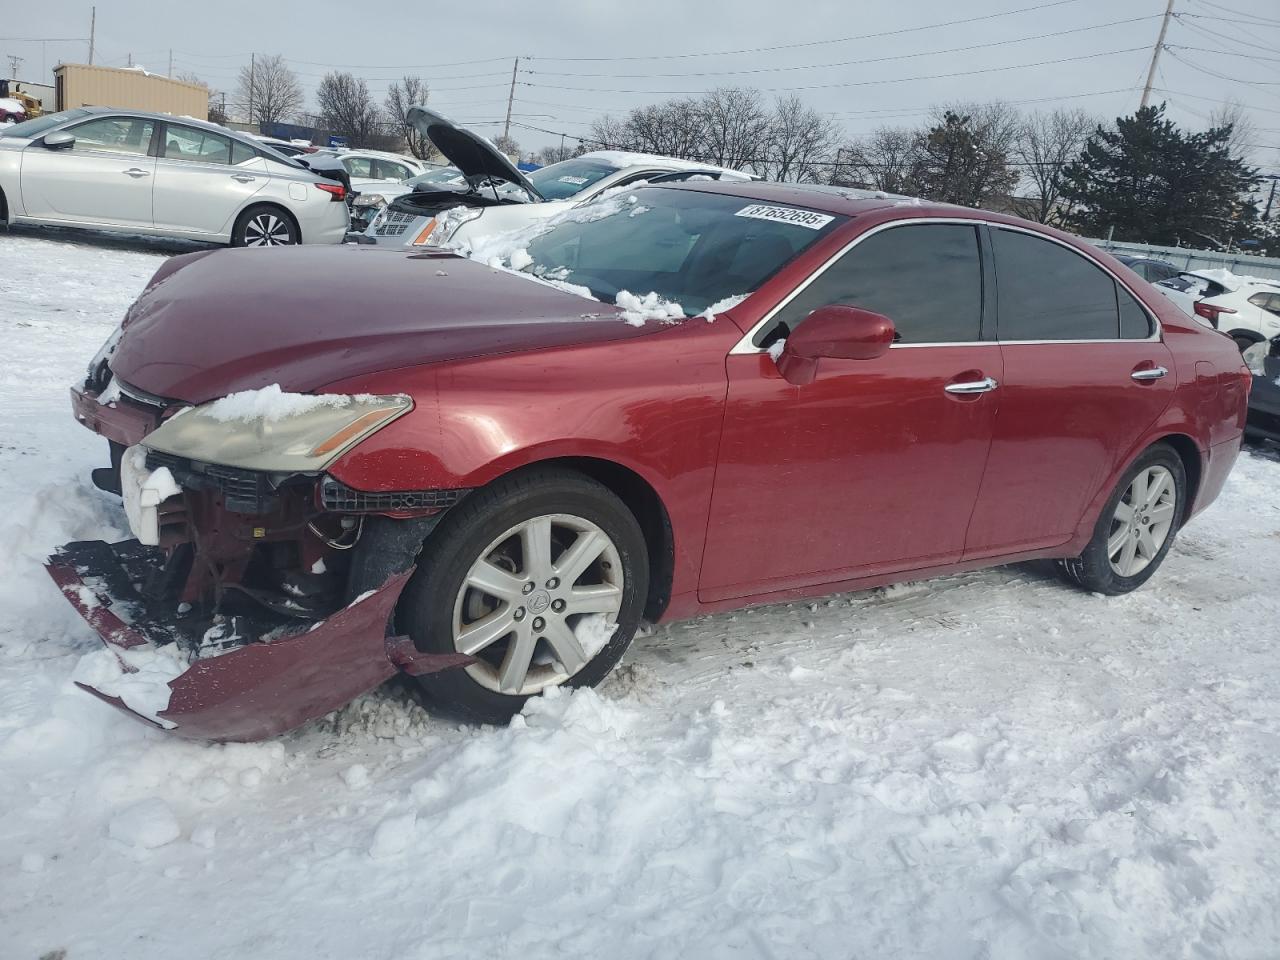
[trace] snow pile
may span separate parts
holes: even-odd
[[[157,715],[168,708],[171,692],[169,683],[188,669],[190,661],[173,643],[161,648],[148,645],[126,649],[105,647],[81,656],[72,674],[73,680],[91,687],[109,696],[118,697],[132,710],[166,728],[172,728],[175,724]]]
[[[750,293],[732,295],[716,302],[709,306],[700,316],[704,317],[708,322],[712,322],[717,315],[731,309],[746,300]]]
[[[0,109],[9,113],[20,113],[25,114],[25,105],[19,100],[12,98],[0,98]]]
[[[130,528],[141,543],[154,546],[158,543],[158,519],[155,508],[169,498],[178,495],[182,492],[168,467],[162,467],[148,473],[146,465],[146,450],[138,445],[126,450],[121,462],[120,478],[124,499],[124,507]]]
[[[170,806],[159,798],[151,798],[130,806],[113,817],[107,830],[112,838],[132,847],[151,849],[170,843],[180,837],[181,831],[177,820]]]
[[[651,292],[643,296],[638,296],[622,289],[616,296],[616,305],[623,309],[622,320],[633,326],[642,326],[649,320],[668,321],[683,319],[685,315],[681,306],[665,299],[656,293]]]
[[[227,395],[199,409],[201,413],[219,422],[246,422],[261,421],[269,423],[304,414],[326,407],[339,408],[350,405],[354,401],[367,401],[374,398],[367,396],[355,396],[336,394],[303,394],[285,392],[277,383],[258,389],[239,392]]]
[[[592,657],[605,647],[612,638],[617,629],[617,624],[602,614],[588,614],[580,618],[573,628],[575,636],[588,658]]]

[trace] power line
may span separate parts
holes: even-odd
[[[1280,57],[1264,57],[1232,51],[1184,45],[1167,44],[1166,48],[1172,50],[1176,49],[1203,52],[1220,55],[1240,57],[1246,59],[1257,61],[1280,62]]]
[[[1221,98],[1208,97],[1201,95],[1191,94],[1160,87],[1155,87],[1153,89],[1171,96],[1186,97],[1217,104],[1221,104],[1225,101]],[[1241,104],[1244,108],[1264,112],[1280,114],[1280,109],[1261,107],[1249,104]]]
[[[785,87],[761,88],[767,92],[782,92],[884,85],[925,80],[954,78],[1090,60],[1148,49],[1144,45],[1072,57],[964,71],[900,78],[853,81]],[[624,88],[602,88],[533,83],[525,81],[520,85],[548,89],[584,92],[656,95],[683,95],[703,93],[702,89],[652,90]]]
[[[1198,0],[1205,6],[1238,16],[1251,18],[1264,24],[1280,26],[1280,20],[1271,19],[1260,15],[1238,10],[1209,0]]]
[[[1256,49],[1270,52],[1275,48],[1272,46],[1258,44],[1207,28],[1200,24],[1194,23],[1181,19],[1181,14],[1175,13],[1174,17],[1181,26],[1186,27],[1202,35]]]
[[[1212,15],[1188,13],[1181,13],[1178,17],[1187,17],[1197,19],[1205,19],[1220,22],[1242,24],[1253,26],[1263,26],[1278,29],[1280,29],[1280,22],[1269,21],[1263,22],[1252,20],[1236,19],[1223,17]]]
[[[939,22],[901,29],[827,39],[741,49],[674,54],[657,54],[630,56],[584,57],[538,57],[529,59],[545,59],[563,62],[604,62],[683,59],[769,52],[788,49],[797,49],[860,40],[873,39],[984,21],[1081,2],[1081,0],[1053,0],[1053,1],[990,14]]]
[[[1205,67],[1177,54],[1174,50],[1169,50],[1170,55],[1180,62],[1209,76],[1230,82],[1243,84],[1256,87],[1280,85],[1280,81],[1251,81],[1229,76]],[[1270,96],[1280,96],[1268,90],[1261,91]]]
[[[823,63],[813,63],[789,66],[747,68],[735,70],[688,72],[625,74],[616,74],[596,72],[560,72],[525,69],[520,72],[532,75],[559,77],[610,77],[620,79],[640,79],[652,77],[699,77],[753,74],[839,67],[943,55],[1058,37],[1153,19],[1160,15],[1147,15],[1087,26],[1003,40],[991,41],[958,47],[872,58],[863,58]]]

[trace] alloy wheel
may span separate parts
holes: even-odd
[[[281,217],[265,211],[250,218],[245,227],[245,246],[256,246],[292,245],[294,241],[288,223]]]
[[[1135,476],[1115,509],[1107,542],[1107,555],[1113,571],[1123,577],[1134,577],[1152,563],[1170,535],[1177,508],[1177,484],[1171,472],[1163,466],[1155,465],[1142,470]]]
[[[512,527],[487,546],[467,572],[455,600],[453,619],[454,650],[478,658],[466,669],[473,679],[488,689],[509,695],[529,695],[565,682],[587,665],[608,641],[622,605],[625,584],[622,564],[615,544],[599,526],[583,518],[561,513],[531,518]],[[592,616],[603,619],[603,623],[583,623]]]

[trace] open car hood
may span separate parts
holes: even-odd
[[[424,106],[415,105],[409,109],[407,116],[409,121],[420,134],[428,138],[453,166],[459,169],[473,186],[486,178],[513,183],[526,190],[538,200],[544,199],[530,181],[490,142],[476,133],[458,126],[446,117]]]

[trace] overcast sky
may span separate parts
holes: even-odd
[[[1166,0],[910,0],[735,0],[731,3],[655,0],[642,4],[555,0],[517,4],[304,2],[248,0],[103,0],[97,4],[97,63],[125,65],[129,58],[155,72],[175,71],[197,73],[216,90],[234,90],[236,72],[252,52],[284,55],[298,72],[313,108],[315,86],[328,69],[345,69],[365,78],[379,103],[392,80],[407,73],[425,76],[432,88],[431,104],[491,136],[501,132],[514,57],[520,55],[512,133],[527,150],[560,139],[528,128],[584,135],[593,116],[727,84],[759,87],[770,97],[792,89],[855,136],[879,125],[914,124],[936,103],[1004,98],[1027,110],[1076,105],[1107,119],[1136,109]],[[1249,107],[1258,133],[1252,160],[1270,173],[1280,168],[1280,7],[1272,0],[1175,0],[1175,12],[1156,80],[1177,122],[1202,128],[1214,106],[1232,97]],[[26,4],[0,28],[0,56],[21,55],[20,78],[46,81],[58,61],[85,61],[90,4],[44,0]]]

